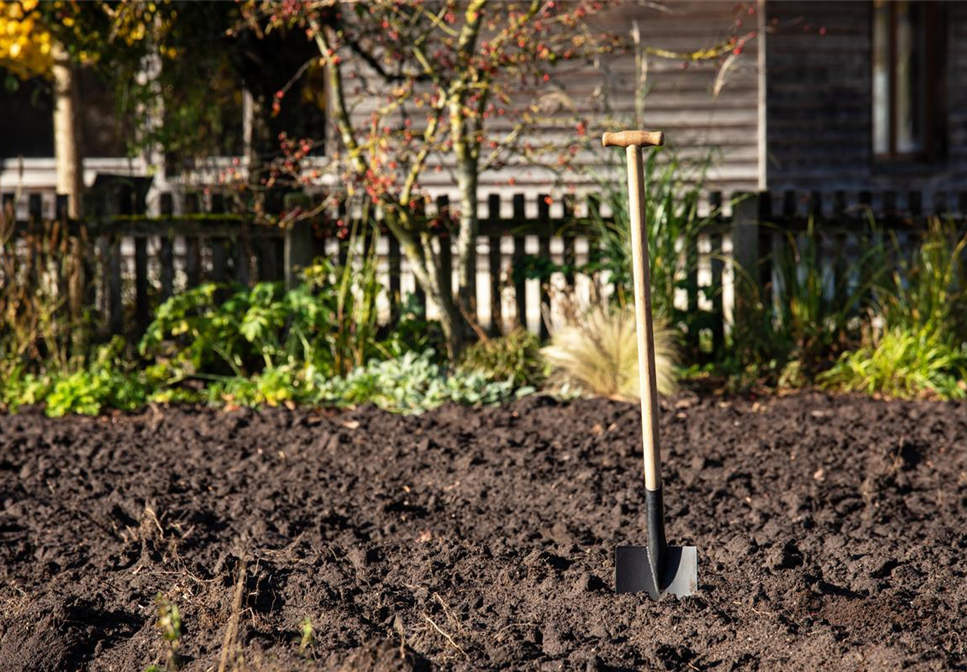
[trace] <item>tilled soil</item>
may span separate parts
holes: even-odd
[[[133,416],[49,420],[35,412],[0,419],[0,670],[134,670],[167,663],[173,648],[179,670],[643,669],[696,670],[967,670],[967,406],[953,404],[884,402],[810,394],[755,402],[684,396],[665,404],[662,419],[669,540],[699,547],[699,595],[682,601],[613,594],[613,548],[619,543],[644,543],[639,417],[636,406],[601,400],[562,403],[539,397],[488,410],[449,407],[407,419],[369,408],[351,412],[166,409]],[[165,640],[157,609],[165,603],[178,606],[182,623],[178,640]]]

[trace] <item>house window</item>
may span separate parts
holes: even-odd
[[[53,95],[49,83],[41,79],[21,81],[0,68],[0,109],[4,130],[0,134],[0,161],[21,156],[28,158],[45,158],[54,156],[53,107]]]
[[[79,68],[75,70],[74,83],[77,90],[75,113],[77,117],[81,157],[125,157],[127,153],[124,127],[118,116],[114,93],[108,83],[104,81],[90,68]]]
[[[883,160],[927,160],[936,158],[940,149],[941,72],[943,49],[941,11],[940,3],[876,0],[873,10],[873,148],[877,158]]]

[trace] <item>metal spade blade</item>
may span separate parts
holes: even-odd
[[[658,563],[661,575],[657,581],[648,554],[648,548],[641,546],[618,546],[615,551],[615,593],[646,592],[652,599],[657,600],[664,594],[668,593],[680,598],[691,595],[697,591],[697,554],[696,547],[687,547],[667,546],[663,562]]]

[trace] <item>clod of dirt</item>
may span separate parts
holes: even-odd
[[[431,668],[429,661],[408,647],[388,639],[382,639],[369,642],[354,651],[338,668],[339,672],[428,672]]]
[[[769,568],[774,569],[788,569],[801,566],[803,563],[803,556],[794,540],[789,540],[782,544],[774,546],[768,552],[766,556],[766,563]]]

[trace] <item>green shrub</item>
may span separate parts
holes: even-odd
[[[285,293],[277,283],[259,283],[252,288],[239,290],[222,303],[216,300],[221,286],[209,283],[174,296],[160,306],[140,345],[142,355],[157,360],[167,367],[167,376],[175,382],[198,374],[248,376],[264,368],[293,359],[309,362],[318,367],[329,369],[334,363],[323,345],[331,333],[331,322],[334,310],[323,297],[316,300],[304,287]]]
[[[31,373],[24,373],[22,367],[18,367],[5,376],[0,387],[0,403],[8,412],[17,412],[21,406],[38,404],[45,400],[54,384],[49,375],[39,375]]]
[[[885,325],[881,330],[869,329],[861,347],[843,354],[829,371],[820,375],[816,381],[823,387],[905,398],[935,396],[945,399],[964,399],[967,374],[967,351],[963,338],[967,324],[967,268],[962,260],[967,244],[967,236],[958,234],[954,225],[936,219],[931,222],[920,243],[910,257],[906,259],[895,240],[895,254],[901,261],[889,284],[875,289],[875,311]]]
[[[871,394],[879,393],[890,397],[909,398],[934,396],[944,399],[960,399],[965,397],[965,381],[967,377],[967,350],[963,345],[955,346],[936,334],[925,331],[918,332],[899,327],[885,332],[871,345],[842,355],[831,369],[819,375],[817,381],[822,387]]]
[[[371,403],[381,408],[400,413],[420,413],[450,402],[465,404],[492,404],[533,392],[532,388],[521,388],[515,392],[511,381],[493,382],[479,371],[455,373],[448,377],[443,367],[433,361],[433,354],[428,351],[421,354],[410,352],[397,359],[371,362],[354,370],[348,376],[318,381],[318,401],[325,404],[343,406]]]
[[[540,351],[540,339],[523,328],[517,328],[505,336],[483,340],[468,347],[462,355],[458,371],[466,373],[477,371],[483,374],[489,381],[511,381],[515,387],[538,386],[546,378],[547,368]]]
[[[124,357],[126,345],[122,337],[116,336],[108,343],[99,348],[96,357],[89,367],[53,377],[53,384],[45,398],[47,415],[56,417],[71,413],[96,415],[105,407],[131,411],[146,403],[151,389],[144,375],[133,371],[126,366]]]
[[[753,283],[748,273],[742,273],[737,290],[752,298],[732,334],[733,354],[740,371],[754,370],[779,387],[796,387],[811,384],[817,374],[828,368],[838,356],[860,344],[863,331],[869,324],[873,299],[886,280],[886,249],[872,226],[859,236],[858,245],[863,252],[856,260],[830,259],[828,247],[824,242],[835,238],[837,231],[825,228],[820,232],[809,219],[806,230],[799,234],[786,230],[773,252],[772,259],[775,281],[771,289],[774,298],[766,303],[759,300],[762,290]],[[837,254],[845,254],[844,246],[839,246]],[[839,270],[835,279],[831,274],[837,266]]]
[[[279,283],[263,283],[235,291],[226,301],[217,300],[226,287],[208,283],[173,297],[159,307],[140,344],[141,354],[163,363],[158,375],[175,382],[194,376],[231,376],[247,379],[263,370],[287,366],[305,366],[328,375],[344,374],[380,352],[376,345],[377,316],[376,303],[380,288],[375,279],[375,260],[363,264],[362,270],[354,268],[350,259],[345,267],[336,267],[326,260],[319,260],[305,272],[306,283],[286,292]]]
[[[922,240],[911,257],[906,259],[899,242],[894,241],[896,257],[900,259],[898,270],[891,276],[892,284],[877,294],[879,311],[889,327],[901,327],[917,331],[943,332],[950,337],[967,334],[967,265],[964,261],[964,253],[967,248],[967,234],[960,235],[954,223],[935,219],[930,222]]]
[[[423,316],[416,296],[410,293],[400,307],[400,318],[393,326],[386,326],[382,329],[374,346],[382,360],[401,357],[410,351],[420,353],[428,351],[433,352],[433,361],[443,364],[447,362],[447,343],[439,321],[427,321]]]
[[[708,313],[683,310],[675,306],[675,294],[681,289],[696,294],[701,290],[695,283],[699,264],[697,245],[699,234],[710,226],[720,213],[720,209],[711,209],[704,216],[699,214],[699,203],[710,161],[684,162],[671,149],[666,147],[645,153],[644,165],[646,194],[645,205],[650,263],[651,292],[654,314],[671,328],[694,333],[709,326]],[[605,272],[614,290],[609,301],[621,309],[633,303],[631,227],[625,160],[623,154],[609,154],[617,163],[602,177],[594,176],[603,199],[602,203],[612,211],[612,217],[602,217],[599,210],[591,209],[590,223],[593,234],[600,242],[600,256],[582,269],[589,273]],[[708,299],[721,290],[721,284],[700,288]],[[711,254],[720,255],[722,250],[714,249]]]
[[[249,377],[232,377],[211,381],[205,389],[205,394],[210,404],[233,404],[243,406],[253,406],[266,405],[273,406],[307,403],[313,403],[317,391],[313,387],[308,376],[309,371],[286,365],[279,367],[268,367],[256,375]]]

